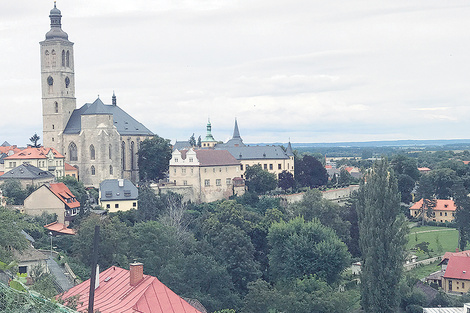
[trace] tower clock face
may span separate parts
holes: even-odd
[[[49,86],[52,86],[53,84],[53,79],[50,75],[47,79],[47,82]]]
[[[70,83],[70,81],[69,77],[66,77],[65,80],[65,84],[66,88],[68,88]]]

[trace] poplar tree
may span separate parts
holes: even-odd
[[[405,255],[406,233],[407,229],[404,216],[400,212],[400,196],[397,185],[397,179],[387,161],[383,159],[374,164],[373,168],[368,172],[359,189],[357,207],[359,230],[359,241],[362,257],[361,286],[361,305],[366,312],[397,312],[400,301],[398,286],[402,273]]]

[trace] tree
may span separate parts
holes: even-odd
[[[462,183],[460,183],[455,187],[454,196],[454,201],[457,208],[455,215],[455,222],[457,226],[459,233],[459,247],[463,252],[466,246],[470,241],[470,200],[464,187]]]
[[[271,275],[274,281],[282,281],[297,278],[301,278],[305,275],[316,274],[319,278],[331,283],[336,281],[339,277],[341,273],[349,264],[350,255],[345,244],[341,241],[333,230],[323,225],[316,219],[310,222],[305,222],[302,217],[298,217],[286,222],[282,221],[271,225],[268,234],[268,241],[271,248],[269,255],[269,262]]]
[[[164,204],[162,200],[148,184],[141,184],[138,188],[139,192],[138,197],[139,203],[137,211],[137,214],[140,221],[156,220],[161,214],[164,209]]]
[[[416,184],[412,177],[406,174],[398,174],[397,180],[398,184],[398,188],[401,195],[401,202],[408,203],[412,202],[412,197],[411,193],[413,190]]]
[[[7,263],[13,260],[13,250],[21,251],[27,248],[28,244],[27,240],[21,233],[24,223],[21,218],[21,214],[9,210],[3,207],[0,207],[0,261]]]
[[[351,183],[353,179],[352,175],[345,169],[343,167],[340,171],[340,174],[338,180],[338,184],[343,185],[347,185]]]
[[[305,155],[301,158],[295,158],[295,179],[301,186],[308,187],[312,188],[324,185],[328,182],[328,176],[327,172],[325,168],[319,160],[310,155]]]
[[[194,133],[190,136],[189,140],[189,144],[193,147],[195,147],[197,145],[196,140],[194,134]]]
[[[197,146],[200,147],[202,146],[202,140],[200,135],[197,140]]]
[[[291,211],[297,216],[302,216],[306,221],[310,221],[315,218],[316,218],[324,225],[333,229],[341,240],[346,243],[350,241],[350,234],[349,229],[351,225],[346,219],[345,209],[338,204],[328,200],[324,199],[322,193],[316,189],[312,189],[304,193],[301,201],[292,204]]]
[[[38,148],[42,145],[38,144],[38,142],[40,139],[40,138],[37,134],[36,132],[32,137],[29,138],[29,139],[32,143],[31,147],[32,146],[34,148]]]
[[[279,174],[278,179],[278,187],[283,188],[281,189],[286,190],[295,186],[295,181],[294,177],[292,173],[285,170],[284,170]]]
[[[453,189],[454,182],[458,180],[458,176],[457,176],[455,171],[449,168],[439,168],[441,169],[436,169],[427,174],[432,182],[435,189],[435,195],[437,199],[450,199],[453,194]]]
[[[257,164],[246,167],[245,176],[246,184],[249,191],[254,192],[261,194],[271,190],[275,189],[277,185],[276,176],[274,174],[262,169],[261,165]]]
[[[420,173],[417,167],[416,161],[417,160],[403,154],[400,154],[395,156],[391,159],[390,164],[396,174],[403,174],[407,175],[413,179],[415,181],[419,180],[420,174]]]
[[[141,144],[138,153],[139,176],[142,181],[153,181],[162,179],[166,176],[169,166],[169,161],[171,157],[172,150],[171,149],[170,141],[156,135],[150,139],[145,139]]]
[[[18,180],[14,180],[8,179],[1,185],[0,186],[4,196],[7,198],[6,202],[8,203],[6,204],[17,205],[22,205],[24,204],[24,200],[28,197],[30,193],[27,190],[23,189],[21,184]]]
[[[361,302],[363,309],[367,312],[397,312],[400,301],[398,286],[401,277],[405,255],[406,233],[407,229],[404,216],[399,214],[400,210],[400,197],[395,176],[387,161],[383,159],[374,164],[373,168],[368,172],[358,191],[358,202],[357,206],[360,240],[360,246],[362,254],[361,289]]]
[[[418,199],[424,199],[420,210],[420,214],[422,221],[423,226],[425,221],[425,216],[431,217],[433,212],[433,208],[436,206],[437,202],[435,198],[435,188],[431,176],[428,175],[430,174],[426,174],[421,177],[418,187],[417,192]]]

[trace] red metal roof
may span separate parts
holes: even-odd
[[[76,200],[76,198],[71,192],[67,186],[63,183],[51,183],[48,187],[64,204],[70,208],[76,208],[80,207],[80,203]]]
[[[99,274],[99,287],[95,289],[95,296],[94,309],[104,313],[133,313],[137,312],[146,313],[201,313],[163,284],[155,277],[148,275],[144,275],[142,280],[135,286],[130,286],[130,271],[114,266],[104,271]],[[72,288],[59,297],[66,299],[72,296],[79,295],[78,304],[78,311],[86,310],[88,307],[90,279]]]
[[[10,156],[4,158],[7,160],[20,159],[46,159],[49,152],[50,150],[54,154],[54,158],[66,158],[58,152],[58,151],[53,148],[47,148],[43,147],[37,148],[29,147],[27,148],[22,150]]]
[[[59,223],[57,221],[43,226],[50,231],[52,231],[60,234],[75,235],[76,233],[73,229],[69,229],[65,224]]]
[[[443,277],[448,278],[470,280],[470,256],[452,255],[449,258],[449,259],[445,273]]]
[[[439,211],[454,211],[457,209],[453,200],[449,200],[437,199],[436,202],[436,207],[432,210]],[[421,199],[410,207],[410,210],[414,210],[421,209],[421,208],[423,204],[423,199]]]

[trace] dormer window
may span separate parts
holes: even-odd
[[[178,158],[174,158],[176,159],[173,161],[178,162]]]
[[[189,159],[189,162],[193,162],[193,158],[191,156]]]

